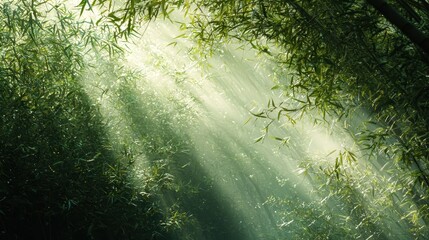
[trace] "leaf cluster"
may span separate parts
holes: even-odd
[[[388,136],[376,138],[372,146],[393,145],[410,154],[401,161],[402,166],[418,170],[422,176],[418,178],[428,186],[428,115],[426,93],[428,89],[428,80],[426,74],[428,70],[427,57],[396,28],[367,3],[352,1],[286,1],[274,0],[272,1],[199,1],[195,3],[201,11],[194,13],[190,24],[194,37],[208,44],[233,38],[250,43],[262,52],[267,52],[273,55],[281,72],[288,68],[289,73],[280,75],[275,89],[282,89],[287,101],[294,100],[299,107],[296,112],[308,113],[310,109],[317,109],[324,115],[330,115],[342,119],[346,117],[354,118],[361,108],[369,112],[370,121],[375,121]],[[427,15],[421,10],[424,6],[413,1],[401,5],[398,1],[394,6],[403,14],[410,14],[410,9],[406,10],[409,5],[418,16],[421,22],[427,22]],[[370,137],[370,131],[363,131],[356,135]],[[386,148],[386,152],[393,154],[393,149]],[[280,53],[275,48],[270,46],[280,46]],[[409,17],[410,21],[418,21],[413,17]],[[422,23],[422,31],[428,26]]]
[[[60,5],[53,5],[48,2],[28,1],[1,1],[0,9],[0,146],[0,238],[5,239],[134,239],[159,238],[164,231],[162,224],[164,217],[160,207],[155,201],[159,190],[157,186],[162,186],[171,180],[161,171],[148,171],[146,185],[146,194],[135,186],[132,178],[134,158],[129,151],[115,151],[114,145],[110,142],[106,124],[102,118],[97,105],[93,104],[81,85],[81,76],[83,69],[87,67],[83,54],[90,47],[87,42],[88,38],[99,39],[96,32],[85,32],[85,24],[78,21]],[[97,47],[103,46],[96,43]]]

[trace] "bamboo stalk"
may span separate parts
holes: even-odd
[[[395,26],[414,43],[420,47],[428,56],[429,54],[429,38],[426,36],[412,24],[403,17],[392,7],[384,0],[366,0],[371,5],[385,17],[389,22]]]

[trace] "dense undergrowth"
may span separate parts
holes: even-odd
[[[132,161],[125,151],[117,151],[117,144],[110,141],[106,123],[100,114],[99,109],[86,94],[81,84],[83,70],[86,66],[82,56],[85,46],[82,42],[87,36],[77,34],[82,30],[71,14],[61,6],[39,3],[32,1],[2,1],[0,8],[1,15],[0,32],[1,59],[0,66],[0,128],[0,239],[162,239],[166,229],[161,225],[165,219],[155,199],[158,189],[153,185],[162,185],[164,180],[150,181],[162,175],[162,169],[155,171],[147,170],[148,181],[144,188],[149,192],[145,194],[133,184],[132,171]],[[45,13],[41,9],[47,8]]]

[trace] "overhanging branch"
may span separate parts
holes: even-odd
[[[384,0],[366,0],[371,5],[378,11],[392,24],[396,27],[414,43],[420,47],[428,56],[429,54],[429,38],[426,36],[412,24],[403,17],[392,7]]]

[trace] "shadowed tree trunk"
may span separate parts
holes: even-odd
[[[384,0],[366,0],[371,5],[378,11],[392,24],[402,31],[410,40],[421,48],[425,53],[429,55],[429,38],[426,36],[412,24],[403,17],[393,8]]]
[[[423,20],[421,18],[415,10],[404,0],[397,0],[399,4],[400,4],[402,8],[404,8],[408,15],[414,19],[417,23],[419,23]]]

